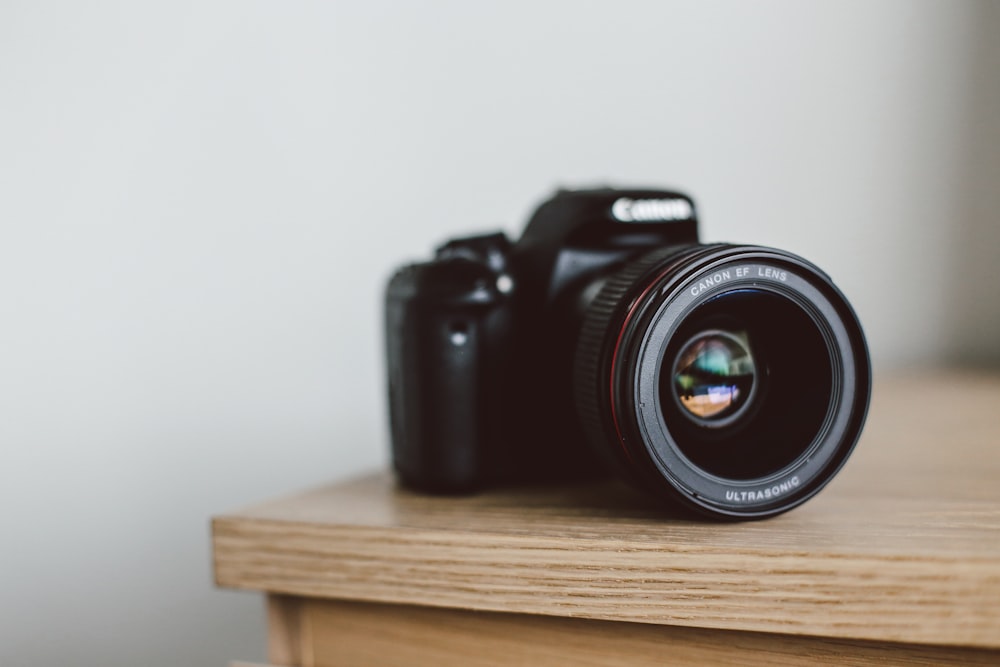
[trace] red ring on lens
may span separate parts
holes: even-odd
[[[610,370],[609,387],[610,408],[612,419],[619,442],[628,460],[633,461],[620,425],[616,408],[617,396],[615,385],[615,369],[618,362],[618,353],[627,328],[647,295],[657,284],[660,280],[675,269],[677,263],[673,263],[657,275],[630,304],[617,337],[612,353]]]

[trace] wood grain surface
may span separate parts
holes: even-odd
[[[839,476],[813,500],[786,514],[760,522],[720,524],[673,517],[618,482],[509,490],[462,498],[427,497],[400,490],[386,472],[332,485],[215,518],[212,524],[216,582],[221,586],[308,597],[431,606],[846,639],[1000,648],[1000,376],[952,371],[876,377],[872,412],[858,448]]]

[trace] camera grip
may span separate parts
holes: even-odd
[[[419,490],[438,493],[458,493],[472,491],[482,486],[491,435],[490,406],[495,388],[495,366],[500,356],[495,340],[503,336],[504,305],[494,286],[495,276],[481,266],[464,260],[451,260],[407,267],[394,276],[387,291],[386,314],[390,416],[393,464],[403,483]]]

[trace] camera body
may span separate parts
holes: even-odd
[[[643,488],[714,516],[753,518],[782,512],[816,493],[842,465],[859,434],[868,402],[870,370],[864,339],[852,310],[824,273],[795,255],[770,248],[699,243],[695,203],[685,194],[669,190],[602,188],[558,191],[536,209],[516,243],[501,233],[454,239],[438,247],[433,259],[396,270],[386,287],[385,323],[393,465],[405,486],[431,493],[465,493],[501,484],[581,479],[616,471]],[[782,348],[815,361],[821,386],[810,404],[797,402],[801,387],[814,383],[782,359]],[[783,407],[789,420],[807,420],[791,445],[780,432]],[[781,332],[783,318],[802,335]],[[823,465],[807,473],[809,459],[823,459]]]
[[[696,244],[698,233],[693,201],[684,195],[669,191],[596,189],[577,191],[561,190],[537,208],[516,245],[500,233],[451,240],[438,248],[432,261],[405,266],[392,277],[387,290],[386,319],[393,460],[398,473],[407,485],[432,492],[468,492],[495,483],[567,478],[597,474],[600,464],[586,447],[570,402],[571,344],[566,334],[578,316],[581,286],[629,258],[658,247]]]

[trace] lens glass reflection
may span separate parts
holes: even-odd
[[[674,372],[674,389],[680,404],[689,416],[710,426],[737,414],[748,404],[753,390],[756,370],[745,332],[733,333],[717,329],[711,329],[697,333],[682,348],[676,362]]]

